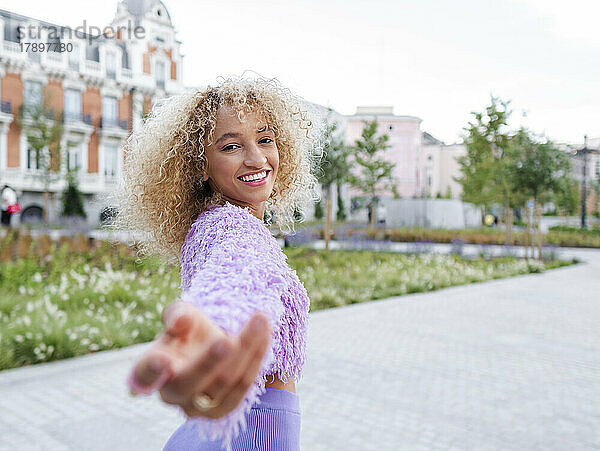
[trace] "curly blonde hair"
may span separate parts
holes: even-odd
[[[146,236],[137,243],[141,254],[156,253],[172,261],[179,256],[181,247],[192,224],[200,214],[214,204],[222,205],[224,201],[222,194],[212,190],[209,184],[202,182],[202,172],[206,164],[205,148],[212,142],[218,109],[226,104],[240,114],[250,111],[261,115],[273,129],[279,154],[279,168],[272,193],[265,204],[265,215],[275,215],[274,223],[283,234],[294,230],[295,215],[320,198],[314,171],[323,152],[316,120],[317,111],[274,80],[262,78],[229,78],[203,90],[195,90],[159,101],[145,120],[142,127],[131,134],[124,146],[126,153],[123,175],[117,197],[119,208],[114,224],[117,229],[141,232]]]

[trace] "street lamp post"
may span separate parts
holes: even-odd
[[[581,228],[584,229],[586,228],[587,211],[587,170],[588,154],[594,153],[594,154],[598,153],[598,149],[588,148],[587,142],[587,134],[584,137],[584,147],[576,152],[583,158],[582,170],[581,197]]]
[[[584,146],[581,151],[582,159],[583,157],[582,174],[581,211],[581,228],[586,230],[586,220],[587,188],[586,184],[587,172],[587,155],[589,152],[587,145],[587,134],[584,137]]]

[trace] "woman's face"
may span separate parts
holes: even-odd
[[[220,192],[229,200],[239,205],[247,205],[253,207],[253,214],[262,220],[264,212],[264,202],[270,197],[277,174],[279,162],[279,155],[273,131],[262,118],[253,113],[246,113],[243,117],[243,123],[239,120],[237,112],[229,107],[220,107],[217,114],[217,118],[212,143],[205,149],[207,165],[203,180],[208,180],[212,187]]]

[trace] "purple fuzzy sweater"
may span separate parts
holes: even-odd
[[[201,440],[222,438],[224,446],[229,449],[230,440],[246,427],[244,416],[258,400],[258,396],[265,392],[266,374],[276,374],[285,383],[291,377],[297,382],[301,376],[305,360],[307,322],[310,301],[303,285],[286,261],[286,257],[276,240],[262,222],[246,209],[227,202],[221,206],[216,206],[200,214],[192,226],[181,250],[181,278],[182,300],[196,306],[216,324],[230,334],[237,335],[254,312],[261,311],[267,315],[273,332],[271,342],[261,366],[259,376],[237,408],[225,417],[218,419],[197,418]]]

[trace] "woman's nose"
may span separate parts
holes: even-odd
[[[255,144],[251,144],[247,149],[244,162],[247,166],[254,167],[263,167],[267,161],[267,157],[266,157],[261,149]]]

